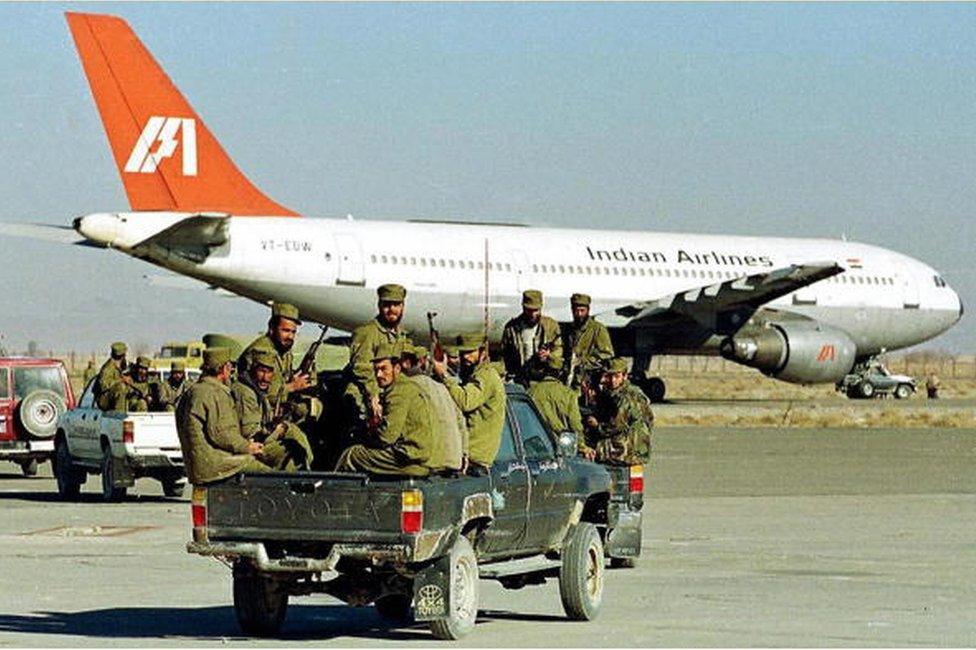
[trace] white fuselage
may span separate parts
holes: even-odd
[[[930,266],[902,254],[870,245],[835,240],[591,230],[392,221],[227,217],[224,244],[212,248],[202,261],[188,259],[177,247],[140,243],[190,215],[174,213],[94,214],[79,220],[78,230],[89,239],[123,250],[158,265],[262,302],[277,300],[296,304],[304,317],[348,330],[376,314],[376,287],[392,281],[408,289],[404,326],[416,332],[426,331],[426,312],[435,311],[443,334],[483,327],[486,289],[493,337],[498,337],[506,320],[520,312],[520,293],[527,288],[541,289],[545,296],[544,312],[560,321],[570,321],[569,298],[574,291],[591,294],[593,315],[740,277],[801,263],[836,262],[847,271],[768,303],[764,307],[812,318],[847,331],[862,356],[909,346],[931,338],[951,327],[962,315],[961,301]]]

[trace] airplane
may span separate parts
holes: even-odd
[[[72,223],[86,245],[106,247],[264,304],[274,300],[296,304],[305,318],[348,330],[375,316],[377,285],[398,281],[409,290],[403,326],[425,340],[427,311],[437,312],[442,336],[487,327],[491,340],[497,343],[506,320],[520,312],[520,292],[532,287],[545,293],[545,311],[563,322],[570,320],[569,296],[576,291],[592,295],[592,316],[608,326],[617,353],[634,359],[633,375],[653,398],[664,398],[664,383],[645,376],[653,354],[718,354],[778,379],[801,384],[836,382],[884,352],[919,344],[947,330],[964,315],[960,298],[933,267],[900,253],[867,244],[836,240],[530,227],[508,224],[306,218],[267,197],[244,176],[126,22],[114,16],[70,12],[65,14],[131,206],[129,211],[87,214]]]

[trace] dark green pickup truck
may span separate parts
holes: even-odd
[[[326,593],[355,606],[373,603],[384,618],[407,618],[411,612],[417,621],[429,621],[435,637],[455,640],[472,630],[478,610],[478,578],[494,579],[513,589],[558,577],[563,608],[572,620],[591,620],[598,612],[602,597],[604,570],[604,540],[617,534],[608,530],[609,517],[614,510],[614,482],[606,468],[578,458],[573,434],[554,435],[544,427],[532,403],[520,387],[508,387],[508,413],[501,449],[489,475],[480,477],[393,479],[341,473],[246,474],[207,488],[195,487],[192,501],[193,541],[188,544],[189,552],[223,558],[233,564],[234,606],[243,631],[257,635],[275,635],[284,621],[289,596]]]

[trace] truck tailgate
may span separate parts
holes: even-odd
[[[407,483],[399,481],[372,481],[362,474],[310,473],[296,474],[280,473],[247,474],[207,488],[207,529],[211,540],[292,540],[338,542],[354,542],[366,539],[373,541],[398,541],[401,537],[401,493]]]
[[[176,427],[175,416],[174,412],[162,412],[158,413],[129,413],[125,419],[133,421],[133,446],[137,451],[141,449],[159,449],[180,451],[180,444]]]

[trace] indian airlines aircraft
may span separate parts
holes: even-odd
[[[496,341],[506,320],[520,311],[520,291],[533,287],[545,292],[546,312],[561,321],[570,321],[569,296],[576,291],[593,295],[592,314],[609,327],[618,353],[633,357],[639,375],[653,354],[718,353],[782,380],[799,383],[833,382],[879,353],[917,344],[948,330],[964,313],[959,297],[933,268],[904,254],[865,244],[833,240],[544,228],[463,223],[367,221],[303,218],[264,195],[240,172],[192,108],[124,21],[113,16],[67,13],[67,19],[133,211],[91,214],[75,219],[74,228],[91,245],[105,246],[262,303],[278,300],[296,304],[305,318],[348,329],[375,316],[375,287],[397,281],[409,289],[404,326],[424,339],[427,311],[436,311],[442,335],[483,328],[487,308],[490,334]]]

